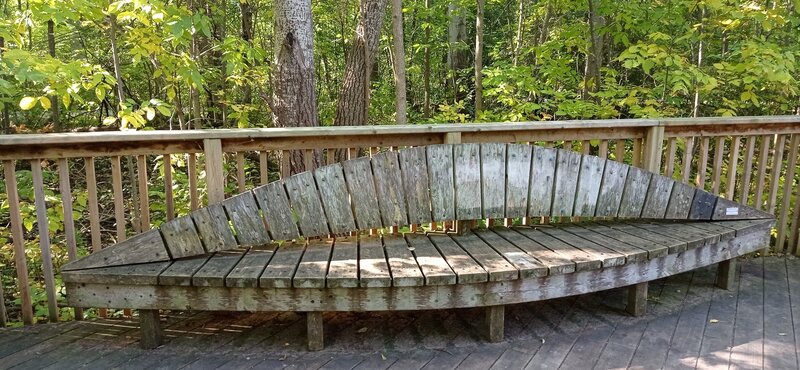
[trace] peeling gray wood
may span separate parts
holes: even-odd
[[[672,179],[659,175],[652,175],[644,205],[642,211],[641,218],[664,219],[674,182]]]
[[[589,225],[581,223],[581,224],[566,226],[561,229],[564,231],[573,234],[594,244],[600,246],[607,248],[621,255],[625,258],[625,263],[635,262],[643,260],[648,258],[648,251],[621,240],[613,238],[607,235],[602,228],[595,225]],[[666,255],[666,247],[664,251]],[[633,238],[629,238],[628,241]]]
[[[258,287],[259,278],[269,262],[273,255],[278,244],[272,244],[257,246],[252,247],[231,271],[226,278],[225,285],[231,287],[251,287],[253,288]]]
[[[616,217],[618,213],[620,206],[628,172],[630,166],[624,164],[616,161],[611,161],[607,160],[605,166],[602,178],[602,181],[599,193],[595,215],[601,217]]]
[[[433,145],[427,147],[427,159],[430,183],[430,192],[433,221],[455,220],[455,196],[454,173],[453,145],[445,144],[443,145]]]
[[[325,280],[328,270],[332,247],[332,240],[325,240],[323,241],[315,240],[309,242],[295,272],[292,281],[293,288],[325,288]]]
[[[511,218],[526,217],[527,214],[532,152],[532,146],[521,144],[508,144],[507,149],[507,156],[506,171],[507,177],[505,193],[506,202],[505,207],[505,217]]]
[[[431,204],[428,175],[428,170],[425,146],[410,148],[399,151],[399,156],[403,185],[410,224],[415,224],[428,223],[432,221],[431,214]]]
[[[482,218],[481,201],[480,148],[479,144],[460,144],[454,146],[455,195],[456,217],[459,220],[471,220]]]
[[[132,264],[165,261],[170,259],[160,233],[159,230],[150,230],[111,246],[97,251],[78,260],[70,263],[62,267],[62,271],[77,270],[82,269]]]
[[[605,166],[606,160],[595,156],[583,155],[581,162],[575,199],[574,210],[573,216],[588,216],[590,217],[595,215],[600,188]]]
[[[191,213],[195,225],[207,252],[212,252],[226,250],[236,248],[237,244],[224,209],[221,204],[217,203],[208,205],[207,207],[201,208]]]
[[[293,215],[296,215],[300,231],[304,237],[326,235],[330,232],[328,226],[326,218],[313,176],[310,171],[289,176],[285,181],[286,190],[291,204]]]
[[[214,254],[209,254],[207,255],[186,258],[173,261],[172,264],[159,274],[158,279],[158,285],[174,285],[191,286],[191,278]]]
[[[478,237],[486,245],[493,249],[509,262],[518,272],[520,278],[540,277],[548,275],[548,267],[543,263],[505,239],[499,235],[489,230],[475,230],[474,235]]]
[[[772,219],[774,216],[770,214],[739,203],[734,202],[720,197],[717,200],[714,209],[712,217],[713,220],[725,220],[748,219]]]
[[[388,287],[392,285],[392,280],[386,255],[380,237],[376,236],[369,236],[365,237],[361,237],[359,241],[359,286],[367,288],[374,287]]]
[[[705,238],[702,236],[698,236],[691,233],[688,233],[678,227],[673,227],[667,224],[660,224],[638,223],[634,225],[634,226],[663,236],[674,240],[678,240],[685,243],[686,250],[696,248],[705,244]],[[671,247],[669,253],[673,253]]]
[[[341,164],[337,163],[332,165],[324,166],[319,168],[314,171],[314,176],[318,187],[319,195],[321,199],[331,232],[335,234],[341,234],[356,230],[356,227],[353,214],[349,200],[349,196]]]
[[[490,246],[473,233],[468,233],[463,235],[451,235],[450,237],[477,262],[488,274],[489,281],[516,280],[519,276],[519,270]]]
[[[251,191],[248,191],[222,201],[222,204],[230,219],[236,234],[236,238],[240,246],[249,246],[265,244],[271,241],[269,236],[263,219],[259,213],[259,208]]]
[[[614,251],[597,244],[589,240],[577,236],[566,231],[565,228],[556,227],[550,228],[544,227],[537,229],[557,239],[573,248],[577,248],[589,255],[592,260],[597,260],[601,262],[603,268],[617,266],[625,264],[626,260],[624,256]],[[551,243],[548,246],[555,244]]]
[[[153,262],[149,263],[108,267],[83,270],[62,271],[62,277],[65,282],[76,283],[88,283],[113,285],[117,284],[150,285],[154,286],[158,284],[158,275],[171,264],[169,262]],[[100,304],[101,307],[118,307]],[[117,306],[120,308],[127,308],[130,306],[126,305],[124,306]]]
[[[285,192],[283,179],[254,189],[253,190],[254,195],[266,221],[268,230],[273,240],[288,240],[300,236],[296,222],[289,204],[289,200]]]
[[[504,240],[510,243],[514,246],[522,250],[548,268],[548,272],[550,275],[571,273],[576,271],[576,264],[567,256],[555,252],[547,248],[533,240],[512,229],[501,228],[497,228],[485,233],[479,231],[477,235],[487,242],[494,246],[502,245]],[[502,239],[495,239],[493,235],[496,235]]]
[[[601,235],[603,239],[596,236],[591,236],[591,239],[597,243],[625,254],[628,261],[636,261],[661,257],[669,253],[669,247],[653,241],[644,239],[638,236],[627,233],[621,230],[615,229],[603,224],[592,224],[580,224],[579,226],[593,233]]]
[[[684,220],[688,218],[692,202],[695,192],[695,188],[687,184],[675,181],[670,197],[665,216],[666,219],[680,219]]]
[[[424,277],[409,246],[403,237],[392,235],[385,235],[383,239],[386,254],[392,277],[392,285],[396,287],[420,286],[425,284]]]
[[[412,251],[416,259],[417,263],[425,278],[425,285],[445,285],[456,284],[456,275],[445,260],[437,250],[431,243],[426,236],[415,234],[407,234],[406,237],[409,247],[414,249]]]
[[[372,172],[370,157],[362,157],[342,162],[347,185],[351,199],[356,224],[358,228],[362,230],[382,227],[378,203],[378,197],[375,188],[375,184]]]
[[[416,249],[424,250],[420,246],[424,244],[427,249],[435,245],[436,247],[452,270],[456,275],[458,284],[463,284],[483,282],[488,281],[488,276],[486,271],[463,249],[447,235],[437,234],[432,234],[425,238],[409,238],[411,245]]]
[[[172,259],[179,258],[206,254],[199,236],[196,231],[194,222],[191,216],[187,215],[163,223],[160,227],[164,241],[170,253]]]
[[[603,226],[626,233],[633,236],[649,241],[654,245],[666,247],[669,253],[678,253],[687,250],[688,246],[686,241],[681,240],[650,231],[637,226],[635,226],[640,224],[622,224],[612,223],[602,223]]]
[[[480,164],[481,186],[483,218],[501,218],[505,216],[505,207],[506,201],[505,197],[506,181],[506,145],[498,143],[482,143],[480,146]]]
[[[575,265],[575,271],[582,271],[601,267],[602,261],[595,256],[580,249],[574,247],[564,242],[545,233],[540,229],[547,229],[548,227],[535,228],[529,227],[517,227],[512,228],[526,237],[572,261]]]
[[[397,152],[392,151],[388,151],[377,154],[372,157],[372,168],[374,175],[377,195],[381,217],[384,226],[403,226],[408,224],[405,202],[402,186],[402,177],[397,156]]]
[[[528,217],[543,216],[549,216],[551,213],[551,207],[553,199],[553,192],[557,154],[557,150],[551,148],[533,147],[533,152],[530,184]]]
[[[225,279],[228,274],[247,252],[247,248],[240,248],[235,250],[221,251],[214,254],[192,277],[192,286],[205,287],[212,286],[221,287],[225,286]]]
[[[284,243],[275,251],[273,256],[261,275],[259,279],[259,286],[262,288],[290,288],[292,285],[292,278],[304,251],[304,245],[297,243]]]
[[[639,218],[641,213],[648,189],[650,178],[652,174],[636,167],[630,167],[626,178],[626,182],[618,214],[618,217],[629,218]]]
[[[580,171],[581,155],[575,152],[567,150],[558,150],[552,209],[551,215],[555,217],[560,216],[572,216],[576,193],[578,177]]]
[[[337,238],[334,243],[333,250],[327,276],[327,288],[355,288],[359,286],[358,274],[359,272],[358,261],[358,243],[356,237],[350,237],[346,238]]]
[[[697,188],[693,199],[689,214],[689,219],[696,220],[710,220],[713,214],[718,197],[713,194]]]

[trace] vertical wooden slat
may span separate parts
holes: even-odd
[[[162,157],[163,166],[164,174],[165,192],[166,212],[166,219],[169,220],[173,219],[175,216],[174,197],[173,190],[172,171],[172,167],[171,154],[165,153]]]
[[[315,167],[314,162],[314,151],[311,149],[307,149],[305,150],[304,151],[304,160],[305,170],[308,171],[313,171],[314,167]]]
[[[591,148],[591,144],[589,140],[583,140],[581,145],[582,153],[582,154],[586,155],[590,154]]]
[[[98,200],[97,185],[94,157],[85,157],[86,179],[88,195],[88,200],[90,224],[90,228],[92,252],[98,251],[102,248],[100,232],[99,213]]]
[[[741,185],[741,194],[740,203],[745,204],[750,204],[749,200],[749,196],[751,187],[751,179],[753,159],[755,148],[755,144],[756,136],[748,136],[746,143],[746,152],[745,157],[743,162],[744,164],[743,166],[744,170],[743,177]]]
[[[112,173],[112,186],[114,202],[114,210],[115,218],[117,243],[126,240],[126,224],[124,204],[124,196],[122,182],[121,157],[115,156],[110,158]]]
[[[775,214],[775,207],[777,199],[777,195],[780,183],[785,145],[786,135],[778,135],[774,151],[770,173],[770,186],[769,197],[767,201],[767,212],[771,214]]]
[[[260,185],[264,185],[269,182],[268,175],[268,151],[259,151],[259,165]]]
[[[573,142],[571,141],[564,141],[563,147],[562,148],[566,150],[571,151],[573,150]]]
[[[615,139],[615,160],[621,163],[625,163],[625,148],[626,144],[625,140],[621,139],[617,139],[616,141]]]
[[[221,140],[217,139],[203,139],[206,173],[206,184],[207,188],[208,204],[218,203],[224,200],[225,196],[224,192],[225,182],[225,177],[223,165],[223,156]]]
[[[736,177],[738,169],[738,165],[740,141],[740,136],[733,136],[730,147],[729,159],[727,176],[726,195],[727,199],[733,200],[736,192]],[[750,165],[746,163],[745,166]]]
[[[800,134],[793,134],[790,143],[789,161],[784,180],[783,197],[783,201],[780,210],[779,220],[777,224],[777,229],[776,249],[782,252],[785,242],[785,237],[790,226],[788,223],[788,212],[791,206],[791,200],[797,163],[798,149],[800,146]],[[795,196],[795,203],[800,203],[800,196]]]
[[[138,186],[140,202],[140,216],[139,214],[140,228],[141,232],[145,232],[151,228],[150,221],[150,213],[149,196],[148,181],[147,160],[145,155],[139,155],[137,158],[137,170]]]
[[[190,202],[190,207],[192,211],[193,211],[199,208],[199,200],[197,178],[197,171],[196,154],[192,153],[189,153],[187,163],[187,173],[189,180]]]
[[[641,167],[656,174],[660,172],[661,162],[661,155],[663,146],[664,134],[665,131],[663,126],[655,126],[647,129],[645,146],[642,160]]]
[[[4,328],[7,324],[7,313],[5,305],[5,298],[4,300],[5,295],[2,283],[2,273],[0,273],[0,328]],[[77,314],[76,317],[77,319]]]
[[[21,304],[20,308],[24,325],[32,325],[34,321],[32,306],[32,300],[30,292],[24,240],[19,200],[14,162],[12,161],[3,161],[5,182],[8,199],[9,211],[14,250],[14,258],[17,275],[17,288],[20,296]]]
[[[639,167],[643,166],[642,165],[642,139],[636,138],[634,139],[633,140],[633,148],[632,165]]]
[[[682,164],[682,168],[681,179],[683,183],[689,183],[689,179],[691,175],[692,163],[694,148],[694,137],[687,137],[684,142],[684,152]]]
[[[795,203],[795,207],[793,211],[794,217],[792,224],[792,230],[790,234],[789,253],[793,253],[796,255],[800,256],[800,195],[797,195]]]
[[[244,152],[237,152],[236,155],[237,180],[237,188],[239,194],[245,191],[246,180],[245,175],[245,161]]]
[[[705,189],[705,186],[707,177],[706,170],[707,172],[708,154],[710,141],[710,137],[702,137],[699,151],[698,156],[698,168],[697,173],[695,179],[695,186],[701,189]]]
[[[720,193],[720,188],[721,176],[724,152],[724,145],[725,141],[723,136],[716,137],[715,143],[714,166],[712,170],[712,193],[719,195]]]
[[[35,204],[37,219],[37,224],[41,254],[42,272],[44,276],[46,296],[47,296],[48,317],[51,322],[58,322],[58,311],[55,288],[55,283],[51,252],[49,232],[49,223],[47,215],[47,207],[44,195],[44,189],[42,169],[40,159],[34,159],[30,161],[35,199]]]
[[[326,162],[327,164],[331,164],[335,163],[335,155],[336,151],[333,149],[327,149],[326,152]]]
[[[609,144],[608,140],[601,140],[598,151],[598,156],[602,158],[607,159],[608,155]]]
[[[677,149],[677,145],[676,138],[672,137],[668,139],[668,145],[666,157],[666,163],[664,175],[671,178],[674,178],[674,172],[675,158]]]
[[[289,157],[290,159],[291,152],[287,150],[282,150],[280,160],[280,179],[286,179],[290,174],[290,164]]]
[[[59,191],[61,195],[63,214],[64,231],[67,247],[67,252],[69,261],[73,261],[77,259],[77,247],[75,229],[74,223],[71,187],[69,175],[69,168],[67,159],[63,158],[58,160],[59,182]],[[83,316],[83,309],[77,306],[74,310],[74,315],[76,320],[82,320]]]
[[[759,210],[763,210],[763,195],[766,177],[766,170],[769,154],[770,135],[760,136],[761,142],[758,161],[758,181],[756,185],[754,207]]]

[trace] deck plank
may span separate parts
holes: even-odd
[[[231,271],[226,278],[225,286],[234,287],[257,287],[259,278],[274,254],[278,244],[267,244],[258,246],[251,247],[248,252]]]
[[[432,234],[427,237],[438,250],[444,258],[447,263],[456,275],[458,284],[463,284],[484,282],[488,281],[488,276],[487,271],[482,268],[479,263],[474,260],[472,256],[448,236],[440,234]],[[410,244],[416,248],[422,241],[417,242],[416,240],[410,238]]]
[[[327,277],[327,288],[354,288],[359,286],[358,273],[359,273],[358,260],[358,242],[356,238],[352,237],[346,238],[337,238],[334,243],[329,267]]]
[[[425,279],[405,239],[401,237],[392,235],[388,235],[383,238],[387,260],[391,273],[393,286],[420,286],[425,285]]]
[[[380,237],[375,236],[369,237],[361,237],[359,241],[359,287],[390,287],[392,284],[392,279],[386,255]]]
[[[425,278],[425,285],[449,285],[456,284],[457,279],[457,275],[450,267],[447,262],[433,245],[427,237],[416,234],[407,234],[406,239],[416,259],[417,263]]]
[[[450,235],[451,238],[459,244],[462,249],[475,259],[488,274],[490,281],[496,281],[513,280],[519,278],[519,270],[502,255],[472,232],[464,235]]]
[[[225,279],[230,272],[238,263],[247,252],[248,248],[241,248],[234,250],[216,252],[192,277],[192,285],[200,287],[207,286],[216,286],[218,287],[225,286]]]
[[[273,256],[259,278],[259,286],[263,288],[288,288],[292,286],[292,279],[304,251],[304,245],[297,243],[287,243],[279,247],[275,252]]]
[[[600,268],[603,262],[600,255],[593,254],[575,247],[558,239],[543,231],[546,227],[535,228],[531,227],[516,227],[513,229],[526,237],[570,260],[575,263],[575,271],[582,271]]]
[[[576,263],[568,256],[563,255],[545,247],[537,242],[523,235],[516,230],[503,228],[498,228],[484,233],[477,233],[483,240],[494,245],[498,245],[506,241],[525,252],[530,256],[534,258],[548,269],[548,274],[552,275],[576,272]]]
[[[326,275],[327,275],[332,247],[332,241],[317,241],[315,240],[308,243],[292,279],[292,286],[296,288],[324,288]]]

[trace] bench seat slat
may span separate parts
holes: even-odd
[[[225,209],[231,220],[233,227],[236,232],[236,239],[241,246],[249,246],[266,244],[271,241],[262,217],[259,214],[259,209],[252,191],[248,191],[227,199],[221,202]]]
[[[483,218],[501,218],[505,216],[506,192],[506,145],[499,143],[480,143],[480,167],[482,202]]]
[[[346,238],[338,238],[334,241],[332,254],[330,264],[327,275],[327,288],[354,288],[359,286],[358,273],[359,273],[358,260],[358,243],[356,237],[348,237]]]
[[[229,223],[224,207],[220,204],[211,204],[206,207],[199,209],[191,214],[198,232],[202,240],[207,252],[215,252],[235,248],[237,244]]]
[[[161,231],[165,242],[172,258],[175,259],[190,256],[201,255],[205,253],[203,245],[197,232],[191,216],[187,215],[168,221],[161,225]]]
[[[454,172],[453,145],[447,144],[441,145],[433,145],[427,147],[427,153],[428,175],[430,183],[430,191],[432,215],[434,220],[455,220],[455,197]]]
[[[253,288],[258,287],[258,280],[267,265],[274,254],[277,244],[269,244],[251,247],[247,253],[231,271],[227,276],[225,282],[226,286],[233,287],[246,287]]]
[[[505,239],[490,230],[475,230],[474,233],[483,243],[492,248],[509,262],[518,272],[520,278],[540,277],[548,275],[548,267],[543,263]]]
[[[406,241],[403,237],[394,235],[388,235],[383,237],[386,255],[391,274],[393,286],[420,286],[425,285],[425,278],[415,258]]]
[[[79,270],[62,271],[62,278],[72,283],[83,283],[106,284],[113,285],[117,284],[122,285],[126,284],[137,285],[158,285],[158,275],[171,264],[168,262],[154,262],[149,263],[110,267]]]
[[[158,281],[159,285],[169,285],[190,286],[192,276],[214,255],[210,254],[176,260],[158,276]]]
[[[572,216],[581,162],[581,154],[568,150],[562,150],[558,150],[556,171],[555,176],[553,200],[551,215],[556,217],[561,216]]]
[[[618,213],[618,217],[629,218],[639,218],[641,214],[646,195],[648,190],[650,179],[652,174],[636,167],[629,167],[629,168]]]
[[[385,227],[397,225],[398,226],[403,226],[408,224],[407,217],[407,213],[402,185],[402,179],[397,152],[393,151],[389,151],[376,154],[372,158],[372,165],[379,208],[382,221]]]
[[[685,224],[690,228],[700,230],[701,233],[718,234],[719,236],[719,240],[725,240],[732,239],[736,234],[736,230],[732,228],[721,225],[717,225],[706,222],[695,222]]]
[[[616,161],[606,160],[605,167],[603,173],[601,186],[599,191],[597,204],[595,212],[595,216],[602,217],[616,217],[619,211],[620,206],[628,172],[629,166]]]
[[[430,246],[432,242],[444,258],[448,265],[456,275],[458,284],[463,284],[484,282],[488,281],[488,276],[487,271],[482,268],[480,264],[473,259],[464,249],[455,242],[449,236],[440,234],[432,234],[428,236],[429,241],[416,236],[409,238],[410,244],[416,248],[423,244]]]
[[[574,216],[586,216],[590,217],[595,215],[599,193],[605,165],[607,161],[601,158],[593,156],[583,156],[581,162],[575,199],[574,210]]]
[[[537,147],[533,148],[529,196],[528,216],[531,217],[549,215],[551,210],[553,195],[557,153],[557,149]]]
[[[495,281],[514,280],[519,277],[519,270],[501,255],[473,233],[469,233],[464,235],[451,235],[451,238],[457,242],[472,258],[480,264],[482,268],[488,272],[489,281]]]
[[[476,220],[482,217],[481,191],[480,144],[462,144],[454,147],[455,190],[455,199],[456,213],[455,215],[458,220]]]
[[[568,257],[555,252],[545,247],[533,240],[523,235],[516,230],[503,228],[495,228],[490,232],[477,234],[488,243],[495,245],[499,243],[503,243],[503,240],[507,241],[533,257],[548,268],[548,274],[553,275],[571,273],[576,271],[576,264]],[[496,240],[495,236],[501,238]]]
[[[531,145],[517,144],[508,144],[507,149],[507,156],[506,171],[507,179],[505,191],[505,197],[506,201],[505,208],[505,217],[511,218],[526,217],[527,213],[530,178],[532,151]]]
[[[413,248],[412,252],[415,256],[416,262],[423,274],[425,279],[425,285],[449,285],[456,284],[457,276],[439,252],[433,245],[427,237],[417,234],[407,234],[406,237],[409,247]]]
[[[637,223],[631,224],[640,229],[648,230],[653,233],[662,235],[663,236],[675,240],[679,240],[686,243],[686,249],[692,249],[701,246],[705,244],[705,237],[701,235],[697,235],[693,233],[687,232],[678,228],[673,228],[672,226],[664,224],[655,224],[645,223]]]
[[[279,180],[253,189],[253,193],[264,215],[268,230],[273,240],[288,240],[300,236],[298,228],[292,215],[292,211],[289,205],[289,200],[285,190],[283,180]]]
[[[330,229],[333,234],[344,234],[356,229],[355,223],[341,164],[337,163],[329,166],[324,166],[315,170],[314,175],[325,212]]]
[[[687,250],[688,246],[687,241],[678,239],[658,233],[636,226],[626,223],[603,222],[599,222],[599,224],[609,228],[615,230],[646,240],[656,245],[666,247],[669,254],[674,253],[679,253]]]
[[[259,279],[259,286],[263,288],[290,288],[292,285],[292,277],[293,277],[304,251],[304,245],[297,243],[287,243],[278,248],[261,275]]]
[[[377,195],[371,166],[371,162],[369,157],[363,157],[342,162],[343,166],[345,178],[351,199],[356,224],[358,228],[363,230],[382,227]]]
[[[402,176],[403,187],[405,194],[407,205],[409,224],[415,224],[429,223],[432,221],[431,212],[431,202],[429,188],[428,172],[425,147],[415,147],[406,149],[399,151],[399,157]]]
[[[233,250],[216,252],[214,256],[209,259],[192,277],[192,286],[213,286],[220,287],[225,286],[225,279],[230,271],[235,267],[248,250],[247,248],[240,248]]]
[[[687,219],[688,217],[692,202],[695,192],[695,188],[687,184],[675,181],[669,200],[665,217],[672,219]]]
[[[384,250],[380,237],[376,236],[366,236],[359,239],[359,286],[367,288],[374,287],[390,287],[392,284],[392,279],[388,263],[388,259]]]
[[[549,249],[574,262],[576,271],[583,271],[602,267],[602,260],[593,255],[560,240],[548,234],[537,228],[527,227],[515,227],[514,229],[526,237]]]
[[[578,248],[588,254],[592,260],[600,260],[603,268],[624,265],[626,262],[625,256],[610,249],[583,238],[577,236],[566,231],[569,226],[555,228],[541,227],[541,231],[565,243],[574,248]]]
[[[309,242],[301,259],[292,280],[293,287],[298,288],[325,288],[325,279],[328,269],[332,247],[332,240],[322,241],[315,240]]]
[[[643,207],[641,217],[644,218],[663,219],[668,205],[669,200],[675,181],[664,176],[654,174],[651,177],[647,195]]]
[[[644,259],[651,259],[664,256],[668,254],[669,250],[668,246],[649,240],[644,239],[640,237],[626,233],[623,231],[609,227],[605,225],[596,223],[580,224],[579,226],[608,238],[603,240],[604,244],[615,248],[618,244],[631,246],[643,252]],[[630,251],[636,255],[635,251]],[[638,257],[633,257],[635,261]]]
[[[625,258],[626,263],[642,261],[648,259],[648,252],[643,249],[619,240],[606,236],[602,231],[587,225],[580,224],[563,228],[563,230],[597,245],[607,248],[621,255]]]
[[[304,172],[302,173],[288,177],[285,181],[286,189],[291,205],[292,211],[297,217],[300,230],[304,236],[320,236],[327,235],[329,231],[328,225],[314,178],[311,172]]]

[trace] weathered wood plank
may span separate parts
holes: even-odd
[[[299,243],[288,243],[282,245],[274,252],[273,256],[261,275],[259,279],[259,288],[290,288],[292,285],[292,278],[304,251],[304,245]]]
[[[502,228],[496,228],[488,232],[477,232],[477,235],[490,244],[494,246],[503,244],[503,240],[522,250],[548,268],[548,274],[553,275],[571,273],[576,271],[576,264],[567,256],[557,253],[552,250],[512,229]],[[496,236],[501,239],[495,239]]]
[[[160,233],[158,230],[150,230],[144,233],[136,235],[126,240],[70,263],[62,267],[62,271],[85,269],[151,262],[167,261],[170,259]],[[200,246],[198,238],[197,245]]]
[[[527,227],[515,227],[513,229],[528,238],[570,260],[575,264],[575,271],[582,271],[592,269],[600,268],[602,264],[601,260],[583,250],[574,247],[560,240],[549,235],[541,230],[548,227],[537,228]]]
[[[480,165],[481,187],[483,218],[501,218],[505,216],[506,172],[506,145],[498,143],[482,143],[480,146]]]
[[[551,215],[555,217],[558,216],[572,216],[577,187],[578,177],[580,172],[581,154],[567,150],[558,150],[557,162],[554,185],[553,203]]]
[[[247,248],[240,248],[233,250],[229,250],[216,252],[192,277],[192,286],[205,287],[212,286],[221,287],[225,286],[225,280],[227,276],[247,252]]]
[[[580,224],[581,225],[567,226],[563,227],[562,230],[575,235],[592,243],[597,246],[601,246],[611,250],[621,255],[625,258],[625,263],[635,262],[647,259],[648,255],[648,251],[638,247],[606,235],[601,228],[592,225]],[[664,251],[666,255],[666,247]]]
[[[705,244],[705,237],[696,235],[692,233],[681,233],[684,231],[679,227],[672,227],[672,225],[655,223],[651,224],[647,223],[635,223],[633,226],[669,238],[673,240],[677,240],[685,243],[685,248],[688,249],[696,248]],[[670,254],[673,254],[673,248],[670,246]]]
[[[683,240],[679,240],[668,236],[653,232],[647,229],[641,228],[639,224],[611,223],[602,223],[600,224],[611,229],[620,231],[629,235],[649,241],[653,244],[653,247],[659,249],[663,247],[667,248],[669,254],[681,252],[687,250],[688,246],[687,242]]]
[[[241,288],[248,287],[254,288],[259,286],[259,278],[274,254],[278,244],[266,244],[268,245],[254,246],[252,247],[226,277],[225,285],[229,287],[237,287]]]
[[[675,181],[673,187],[664,218],[669,219],[686,219],[688,218],[695,192],[695,188],[687,184]]]
[[[259,208],[252,192],[248,191],[227,199],[222,202],[224,208],[231,221],[232,226],[236,232],[236,238],[240,246],[249,246],[265,244],[271,241],[269,236],[263,219],[259,213]]]
[[[601,184],[607,160],[595,156],[585,155],[582,157],[575,199],[574,210],[574,216],[594,216],[596,211]]]
[[[191,213],[192,218],[205,248],[207,252],[213,252],[235,248],[237,244],[226,215],[224,207],[218,203],[214,203]]]
[[[58,322],[59,311],[57,306],[55,281],[50,241],[49,223],[45,198],[41,160],[39,159],[30,160],[31,166],[32,178],[32,182],[34,193],[34,201],[36,213],[37,228],[41,255],[41,261],[42,273],[45,284],[45,290],[47,298],[48,317],[51,322]]]
[[[501,342],[504,337],[504,321],[505,311],[503,305],[498,305],[496,306],[490,306],[486,308],[486,318],[488,333],[488,340],[493,343]]]
[[[359,272],[358,241],[354,236],[347,238],[337,238],[334,243],[330,264],[327,274],[327,288],[355,288],[359,286],[359,281],[358,276]]]
[[[696,190],[689,213],[689,219],[696,220],[709,220],[712,218],[718,197],[701,189],[696,189]]]
[[[769,219],[774,217],[771,214],[761,211],[755,209],[723,198],[716,199],[716,202],[711,219],[716,220],[754,219]],[[789,204],[787,203],[783,209],[789,208]]]
[[[380,237],[374,236],[369,237],[361,237],[359,241],[359,286],[367,288],[374,287],[388,287],[392,285],[392,278],[384,249]]]
[[[396,287],[413,286],[420,286],[425,285],[425,279],[416,260],[405,239],[399,236],[393,235],[388,235],[383,237],[383,241],[392,279],[392,285]]]
[[[373,177],[370,158],[366,157],[363,157],[342,162],[347,185],[351,199],[356,224],[359,229],[379,228],[382,226],[378,203],[378,198]]]
[[[533,151],[531,173],[529,195],[528,217],[541,216],[549,216],[551,213],[557,154],[557,150],[550,148],[533,147]]]
[[[431,205],[434,221],[455,220],[455,197],[454,172],[453,145],[446,144],[444,145],[433,145],[427,147],[427,153],[428,173],[430,181],[430,189]]]
[[[424,146],[410,148],[399,151],[399,157],[404,191],[407,204],[409,223],[414,224],[428,223],[432,221],[431,214],[431,201],[430,197],[428,168],[426,156],[426,151]]]
[[[481,202],[482,194],[481,190],[480,159],[480,144],[460,144],[454,146],[455,197],[456,218],[460,220],[472,220],[482,218]]]
[[[670,197],[675,181],[670,178],[655,174],[650,177],[651,178],[647,194],[642,211],[641,216],[643,218],[664,219]]]
[[[294,274],[291,285],[295,288],[325,288],[325,279],[328,272],[328,267],[331,255],[332,246],[333,246],[332,240],[320,240],[309,242]]]
[[[629,168],[630,167],[619,162],[608,160],[605,165],[600,189],[597,204],[595,216],[606,217],[613,217],[617,216],[622,198]]]
[[[425,249],[433,247],[434,244],[449,266],[456,275],[458,284],[478,283],[488,281],[488,276],[486,271],[463,249],[447,235],[435,234],[430,234],[427,239],[413,237],[409,238],[409,242],[415,249],[422,248],[424,254]],[[420,255],[418,255],[418,260],[420,259]]]
[[[381,218],[384,226],[403,226],[408,224],[408,218],[402,186],[402,176],[398,159],[397,152],[393,151],[379,153],[372,157],[372,167]]]
[[[577,248],[590,255],[592,260],[596,260],[601,262],[603,268],[617,266],[625,264],[626,260],[624,256],[614,251],[597,244],[589,240],[577,236],[568,232],[563,227],[543,227],[538,229],[547,234],[574,248]],[[549,246],[553,244],[545,244]]]
[[[626,311],[633,316],[638,317],[645,314],[647,306],[648,286],[648,282],[643,282],[641,283],[635,284],[628,287],[628,291]]]
[[[489,230],[475,230],[474,234],[480,238],[482,242],[492,248],[509,262],[518,272],[520,278],[540,277],[548,275],[548,266],[543,263],[499,235]],[[522,238],[521,234],[519,237]]]
[[[311,172],[303,172],[289,177],[284,180],[288,196],[291,203],[292,215],[296,215],[302,236],[319,236],[326,235],[330,232],[320,198],[315,183],[314,178]]]
[[[651,259],[664,256],[669,253],[669,247],[654,241],[645,239],[608,226],[608,224],[601,224],[594,223],[590,224],[581,224],[580,226],[596,234],[599,234],[612,240],[605,239],[596,241],[597,243],[616,250],[626,255],[628,261],[637,261],[643,259]],[[636,249],[627,248],[627,246],[630,246]],[[591,238],[597,238],[595,235]]]
[[[343,234],[356,229],[354,217],[349,200],[349,196],[343,172],[342,164],[336,164],[325,166],[319,168],[314,171],[314,175],[325,212],[331,232],[335,234]]]
[[[494,281],[513,280],[519,278],[519,273],[518,269],[480,238],[473,233],[469,233],[464,235],[451,235],[450,237],[479,264],[488,274],[489,281]]]
[[[192,276],[214,255],[212,254],[185,258],[173,261],[171,264],[158,275],[158,285],[171,285],[190,286]]]
[[[161,329],[159,310],[139,310],[139,319],[141,334],[140,344],[143,349],[154,349],[161,345],[163,338],[163,333]]]
[[[307,328],[306,332],[307,336],[307,346],[309,351],[321,351],[324,347],[323,322],[322,312],[306,312],[306,324]]]
[[[62,278],[67,282],[73,283],[100,284],[105,286],[110,285],[118,285],[122,284],[154,286],[158,284],[158,275],[172,263],[168,262],[153,262],[151,263],[137,264],[120,266],[106,267],[83,270],[62,271]],[[85,305],[79,301],[77,305],[81,307],[98,307],[133,308],[134,302],[130,302],[124,305],[112,305],[104,303],[96,305]],[[105,295],[101,294],[99,298],[101,301],[107,298],[111,298],[110,292]]]
[[[273,240],[286,240],[295,238],[300,235],[292,212],[289,206],[289,201],[284,188],[284,184],[283,180],[279,180],[253,189],[253,193],[266,221],[268,230]]]
[[[447,285],[456,284],[457,276],[442,256],[436,249],[427,237],[416,234],[407,234],[406,239],[416,259],[417,263],[425,278],[425,285]]]
[[[507,149],[507,157],[506,172],[507,176],[505,194],[506,203],[505,206],[505,217],[513,218],[522,217],[526,217],[528,208],[528,201],[532,155],[533,151],[531,145],[517,144],[508,144]]]
[[[651,173],[645,171],[639,168],[630,166],[629,168],[618,214],[618,217],[627,218],[639,218],[641,214],[650,181]]]
[[[724,225],[708,223],[709,222],[697,222],[695,223],[689,223],[685,224],[685,227],[694,230],[699,230],[710,235],[714,234],[718,235],[720,240],[726,240],[735,237],[736,233],[736,228],[728,227]]]

